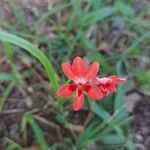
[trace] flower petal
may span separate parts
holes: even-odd
[[[103,97],[103,95],[101,91],[98,87],[93,87],[91,86],[90,90],[86,91],[88,95],[92,100],[96,100],[104,98]]]
[[[122,84],[126,82],[126,79],[117,77],[118,76],[113,75],[108,77],[110,78],[108,79],[111,79],[114,84]]]
[[[80,57],[76,57],[73,61],[72,66],[72,70],[74,75],[78,77],[82,77],[85,70],[85,61]]]
[[[116,88],[114,83],[108,83],[106,87],[106,89],[110,92],[114,92],[112,93],[116,92]]]
[[[95,77],[97,74],[99,70],[99,65],[96,61],[95,63],[91,64],[87,69],[84,75],[84,77],[87,79],[85,80],[90,80],[90,79]]]
[[[94,84],[99,84],[99,78],[98,77],[94,77],[90,79],[89,82],[89,83]]]
[[[82,94],[78,95],[74,98],[73,106],[73,109],[76,111],[80,109],[82,107],[84,100],[84,95]]]
[[[75,80],[76,78],[71,69],[71,65],[66,63],[63,63],[62,65],[62,69],[65,75],[70,79]]]
[[[104,86],[106,85],[100,85],[99,87],[103,95],[103,96],[107,96],[109,93],[108,89]]]
[[[57,91],[57,95],[60,96],[65,97],[69,97],[74,93],[77,88],[77,87],[74,86],[73,88],[73,84],[68,84],[63,86]]]

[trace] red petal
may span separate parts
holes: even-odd
[[[83,90],[87,92],[89,92],[90,88],[91,90],[91,85],[85,84],[83,84],[82,87]]]
[[[72,68],[73,74],[78,77],[82,77],[85,70],[85,64],[84,60],[80,57],[76,57],[73,61]]]
[[[108,83],[106,87],[106,89],[110,92],[116,92],[116,88],[114,83]]]
[[[72,91],[77,91],[75,90],[79,87],[78,86],[77,84],[69,84],[69,89]]]
[[[92,87],[92,85],[89,91],[87,91],[88,96],[93,100],[97,100],[102,98],[103,96],[103,95],[101,91],[98,87]]]
[[[69,85],[65,85],[60,88],[57,92],[57,94],[58,96],[67,97],[71,96],[75,91],[76,89],[75,87],[73,91],[70,87],[71,86],[73,85],[71,84],[67,84]]]
[[[79,110],[82,106],[84,101],[84,95],[82,93],[79,97],[79,95],[74,98],[73,107],[73,108],[75,111]]]
[[[117,77],[118,76],[113,75],[108,77],[112,80],[112,82],[115,84],[122,84],[126,82],[126,79]]]
[[[108,89],[104,86],[106,85],[100,85],[99,87],[103,95],[103,96],[107,96],[109,93]]]
[[[98,77],[94,77],[90,79],[89,82],[89,83],[94,84],[99,84],[99,78]]]
[[[92,78],[96,76],[99,70],[99,64],[96,62],[94,63],[88,67],[87,71],[86,69],[85,76],[86,80],[90,80]]]
[[[77,79],[76,78],[71,69],[71,65],[66,63],[63,63],[62,65],[62,69],[65,75],[69,78],[73,80]]]

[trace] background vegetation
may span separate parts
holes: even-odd
[[[129,105],[135,107],[133,100],[135,96],[130,96],[130,103],[126,103],[125,95],[137,91],[142,95],[143,99],[149,97],[150,81],[149,58],[150,26],[150,5],[149,1],[127,0],[55,0],[35,0],[31,1],[25,0],[0,0],[0,50],[0,110],[1,114],[0,123],[0,149],[6,149],[10,150],[30,148],[31,149],[38,149],[47,150],[48,148],[53,150],[62,149],[77,150],[96,149],[107,149],[134,150],[137,146],[132,135],[133,131],[134,113],[133,108],[129,109]],[[117,94],[111,94],[102,101],[92,102],[87,98],[83,109],[77,112],[73,112],[72,107],[72,99],[64,99],[56,97],[56,91],[60,85],[69,82],[62,72],[61,65],[63,62],[70,61],[77,56],[81,56],[90,62],[97,61],[101,64],[99,75],[102,77],[114,74],[120,76],[126,76],[128,82],[123,86],[117,86]]]

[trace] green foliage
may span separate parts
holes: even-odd
[[[6,138],[6,143],[7,141],[6,148],[8,150],[23,150],[23,148],[21,146],[10,139],[8,138]]]
[[[111,68],[113,67],[110,66],[108,59],[107,61],[108,57],[107,59],[106,56],[102,55],[101,53],[95,52],[91,54],[90,53],[89,59],[90,57],[91,61],[96,61],[100,63],[100,67],[102,70],[102,72],[104,72],[108,74],[115,74],[115,70]]]
[[[6,72],[0,71],[0,81],[4,81],[8,83],[8,87],[4,89],[3,97],[0,100],[0,112],[3,110],[5,103],[10,94],[19,81],[18,87],[22,82],[23,84],[24,75],[19,72],[18,65],[15,60],[15,55],[29,59],[32,63],[34,61],[31,56],[27,55],[27,52],[39,60],[43,66],[54,90],[51,91],[52,95],[52,98],[56,99],[56,91],[59,86],[57,77],[60,76],[61,83],[66,82],[66,79],[60,70],[62,62],[70,60],[77,55],[85,56],[90,61],[96,61],[100,63],[100,76],[113,74],[122,75],[127,74],[127,76],[135,78],[143,91],[149,94],[150,72],[146,66],[143,70],[138,63],[142,62],[145,66],[149,65],[149,56],[144,51],[145,49],[149,49],[148,43],[150,42],[150,24],[148,12],[150,4],[149,3],[137,13],[135,10],[135,0],[117,0],[113,2],[112,1],[98,0],[75,0],[65,1],[54,4],[52,8],[47,10],[45,13],[38,12],[36,16],[37,19],[33,22],[31,29],[27,28],[26,21],[21,7],[13,0],[6,0],[12,11],[14,19],[18,22],[14,25],[11,20],[7,20],[0,18],[0,29],[8,32],[0,31],[0,40],[7,57],[7,61],[11,68],[10,73]],[[73,109],[69,105],[70,100],[62,99],[59,101],[49,101],[49,95],[47,98],[48,103],[43,111],[47,111],[47,109],[54,109],[56,113],[56,119],[61,127],[64,128],[67,134],[61,141],[58,141],[50,146],[50,149],[67,149],[68,147],[72,150],[80,149],[85,150],[89,148],[90,144],[97,143],[106,149],[125,149],[134,150],[135,146],[129,138],[128,135],[130,127],[129,124],[133,117],[128,115],[124,106],[124,96],[127,90],[132,86],[129,80],[124,86],[120,84],[117,88],[117,93],[112,94],[100,101],[95,102],[89,100],[89,105],[92,110],[93,116],[88,124],[85,128],[83,133],[77,133],[71,128],[66,128],[70,122],[70,110]],[[123,44],[118,42],[121,46],[121,51],[115,51],[113,46],[109,52],[109,50],[104,52],[99,51],[98,47],[101,43],[100,39],[104,39],[110,44],[105,37],[112,29],[113,23],[117,20],[120,24],[121,20],[124,27],[124,29],[119,32],[115,31],[119,36],[118,40],[124,41]],[[46,150],[49,146],[38,123],[31,114],[25,114],[22,119],[21,128],[24,136],[27,137],[27,127],[29,124],[32,129],[36,139],[40,145],[42,149]],[[45,36],[36,34],[43,21],[48,27],[48,29],[52,29],[52,36],[54,33],[54,37],[49,37],[49,34]],[[22,149],[22,147],[11,139],[7,139],[7,145],[6,149],[10,150],[17,149]],[[100,34],[104,34],[104,37],[93,40],[93,34],[100,30]],[[37,42],[42,48],[38,49],[33,43]],[[66,13],[67,22],[62,16]],[[47,51],[43,53],[41,50],[43,47]],[[28,76],[32,76],[35,74],[31,74],[27,71]],[[145,58],[144,63],[141,58]],[[22,51],[23,48],[26,52]]]
[[[0,72],[0,80],[7,81],[17,81],[14,75],[14,74],[7,73],[3,72]]]
[[[17,6],[14,0],[7,0],[7,1],[9,4],[12,10],[14,15],[18,22],[20,27],[22,27],[24,30],[25,26],[25,20],[22,12],[20,7]]]
[[[24,115],[24,117],[22,125],[22,128],[25,132],[26,127],[26,123],[29,123],[30,124],[35,135],[37,140],[38,141],[40,145],[42,150],[48,150],[49,148],[49,146],[46,141],[43,133],[37,122],[35,120],[32,115],[28,114]]]
[[[9,30],[12,31],[10,30],[15,31],[16,31],[16,28],[10,23],[6,20],[0,18],[0,26],[4,27]]]
[[[99,10],[93,11],[82,17],[82,18],[79,22],[79,26],[81,27],[93,24],[99,21],[99,22],[105,19],[110,16],[115,12],[114,8],[110,7],[105,7]]]
[[[143,84],[149,83],[150,85],[150,77],[149,79],[150,75],[150,70],[147,71],[137,70],[137,78],[139,81],[140,82]]]
[[[3,41],[11,43],[16,45],[19,46],[24,49],[30,53],[40,61],[43,65],[47,73],[49,79],[52,83],[52,85],[55,91],[57,90],[59,86],[58,83],[57,78],[56,80],[56,75],[52,66],[52,65],[48,59],[36,46],[25,40],[21,38],[11,34],[4,32],[0,31],[0,40]]]

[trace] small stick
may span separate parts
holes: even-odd
[[[26,111],[25,109],[21,109],[17,108],[19,109],[15,109],[3,110],[4,111],[0,112],[0,115],[12,115],[18,113],[25,113]],[[27,111],[29,113],[37,113],[42,109],[38,108],[36,108],[30,111]]]
[[[50,127],[54,128],[57,132],[59,139],[62,139],[61,130],[60,132],[60,127],[56,124],[55,123],[48,120],[38,115],[34,115],[34,118],[43,123],[49,126]]]
[[[93,113],[91,107],[90,110],[86,119],[83,126],[84,128],[85,130],[85,128],[92,118],[93,117]]]
[[[7,115],[19,113],[22,113],[26,110],[22,109],[8,109],[10,110],[5,110],[0,113],[2,115]]]

